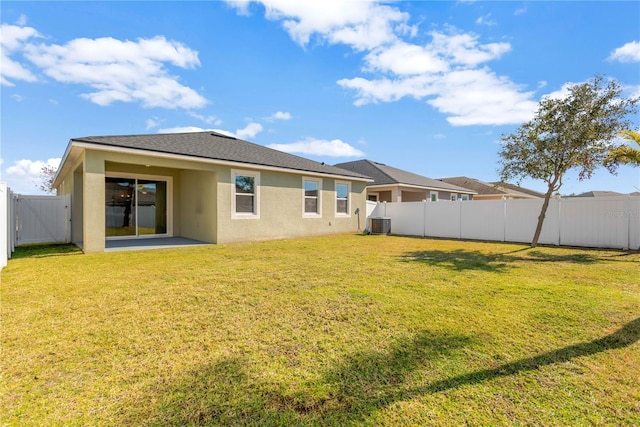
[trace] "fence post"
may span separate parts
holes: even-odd
[[[463,223],[462,216],[462,205],[464,202],[465,201],[461,200],[459,202],[459,213],[458,232],[458,239],[461,240],[462,238],[462,221]]]
[[[10,233],[10,253],[12,254],[15,250],[17,242],[17,195],[10,191],[9,193],[10,197],[10,222],[11,226]]]
[[[557,216],[558,218],[558,236],[557,245],[561,247],[562,227],[562,200],[561,196],[557,196],[558,212]]]
[[[627,197],[626,209],[627,217],[627,243],[625,248],[622,249],[629,250],[631,247],[631,219],[633,215],[632,208],[631,197],[630,193]]]
[[[502,242],[505,242],[507,233],[506,234],[507,220],[507,198],[503,196],[503,237]]]
[[[422,237],[426,237],[427,233],[427,224],[426,226],[427,220],[427,203],[426,199],[422,201],[423,203],[423,217],[422,221],[423,227]]]
[[[6,183],[0,181],[0,224],[2,232],[0,234],[0,269],[7,265],[7,261],[9,257],[9,223],[8,211],[9,199],[8,189]]]

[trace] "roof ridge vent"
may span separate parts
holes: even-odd
[[[234,136],[226,135],[227,134],[220,133],[213,131],[212,131],[209,133],[213,136],[215,136],[230,139],[237,140],[239,139]]]

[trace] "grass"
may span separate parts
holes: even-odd
[[[604,251],[423,239],[399,237],[343,235],[296,240],[84,255],[69,246],[21,248],[2,272],[2,367],[1,404],[3,425],[258,425],[262,426],[297,425],[640,425],[640,253]]]

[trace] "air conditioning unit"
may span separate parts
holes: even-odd
[[[387,217],[379,217],[375,218],[371,218],[371,234],[384,234],[388,235],[391,234],[391,218]]]

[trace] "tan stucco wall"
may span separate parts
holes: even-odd
[[[180,210],[181,236],[210,243],[217,243],[217,223],[216,219],[217,213],[217,195],[216,172],[198,171],[184,170],[180,172],[180,185],[178,189],[180,196],[179,210]]]
[[[356,232],[358,227],[358,216],[354,214],[356,208],[360,208],[360,228],[364,229],[366,216],[365,183],[352,182],[350,197],[350,217],[340,217],[335,214],[335,180],[331,178],[322,178],[322,216],[318,218],[303,217],[303,196],[302,187],[303,175],[269,171],[260,171],[260,219],[232,218],[231,212],[233,187],[231,183],[231,170],[226,170],[218,174],[218,243],[274,239],[338,233]]]
[[[303,207],[302,174],[274,171],[256,170],[260,172],[260,219],[232,219],[231,211],[232,201],[231,167],[181,159],[163,158],[87,149],[79,157],[67,176],[61,178],[63,192],[72,193],[72,207],[77,210],[72,222],[74,241],[83,240],[83,249],[86,253],[105,251],[105,177],[110,174],[141,176],[153,176],[172,177],[171,211],[172,235],[187,237],[213,243],[220,243],[287,238],[336,233],[354,232],[358,231],[358,217],[354,211],[360,208],[360,229],[364,229],[366,220],[365,182],[351,182],[350,203],[350,216],[342,217],[335,214],[336,205],[335,182],[334,178],[322,178],[322,216],[318,218],[303,217]],[[250,168],[233,168],[250,172]]]

